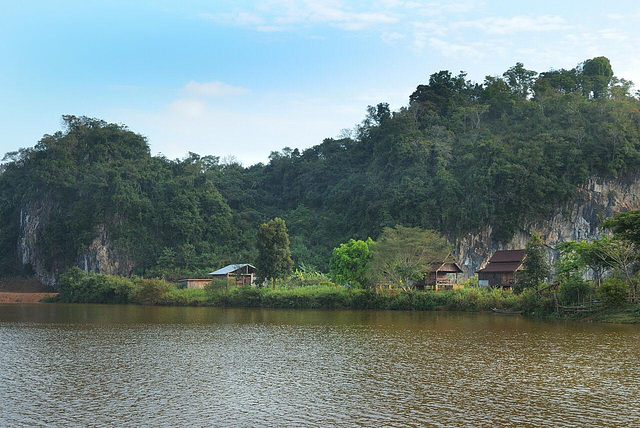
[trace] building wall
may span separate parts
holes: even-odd
[[[212,281],[208,279],[204,279],[206,280],[187,280],[186,283],[186,288],[191,289],[202,289]]]
[[[500,286],[503,287],[512,286],[515,280],[515,276],[514,272],[490,272],[492,273],[478,272],[478,278],[480,281],[487,280],[489,286],[496,287]]]
[[[238,286],[245,286],[252,285],[255,278],[255,275],[250,274],[242,275],[226,274],[221,275],[212,275],[212,280],[229,280],[231,284],[234,284]]]

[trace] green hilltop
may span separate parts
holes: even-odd
[[[286,148],[271,154],[268,163],[245,167],[236,163],[221,163],[218,157],[193,154],[178,160],[151,155],[146,139],[123,126],[84,117],[64,116],[65,130],[44,136],[34,147],[8,154],[0,168],[0,275],[27,274],[32,267],[22,265],[17,249],[23,212],[37,208],[44,217],[37,240],[46,267],[60,272],[77,263],[78,255],[103,230],[120,257],[128,260],[138,275],[173,277],[206,273],[208,269],[231,262],[255,260],[257,226],[269,218],[280,217],[287,221],[295,263],[326,270],[331,248],[350,239],[376,238],[385,226],[416,226],[458,236],[491,224],[498,239],[509,239],[522,222],[547,217],[557,211],[589,177],[615,177],[635,172],[640,166],[640,99],[631,93],[632,83],[615,77],[607,58],[592,58],[570,70],[553,70],[537,74],[518,63],[500,77],[488,76],[483,83],[470,82],[464,73],[437,72],[415,90],[407,106],[393,112],[385,102],[368,108],[364,121],[340,138],[330,138],[306,150]]]

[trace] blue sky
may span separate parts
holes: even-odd
[[[2,153],[34,145],[43,134],[58,131],[62,114],[85,115],[123,124],[148,137],[152,151],[175,159],[189,152],[235,157],[247,165],[266,160],[270,152],[287,146],[306,148],[361,122],[367,105],[388,101],[394,109],[406,104],[411,91],[437,70],[466,71],[471,79],[481,81],[485,75],[499,75],[518,60],[530,69],[571,68],[586,58],[603,55],[610,58],[616,75],[640,82],[640,4],[636,1],[445,1],[391,0],[369,1],[311,0],[217,1],[59,1],[6,2],[0,15],[0,149]]]

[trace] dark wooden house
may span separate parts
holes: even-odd
[[[235,285],[242,286],[253,285],[256,277],[256,273],[257,269],[253,266],[249,264],[232,264],[210,273],[213,280],[228,280],[232,279],[235,283]]]
[[[526,254],[525,250],[500,250],[495,252],[489,260],[487,265],[483,268],[477,271],[479,284],[481,286],[485,286],[510,288],[515,284],[517,272],[523,270],[523,264]]]
[[[425,279],[416,285],[420,288],[429,289],[436,291],[440,289],[452,289],[457,282],[458,274],[463,272],[459,265],[456,262],[453,256],[450,254],[441,262],[436,262],[431,264],[430,273],[424,278]]]

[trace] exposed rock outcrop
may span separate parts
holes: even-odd
[[[46,226],[50,217],[52,205],[46,200],[41,200],[34,203],[28,203],[24,204],[20,212],[20,228],[18,242],[18,250],[23,265],[29,265],[39,280],[45,285],[52,287],[56,285],[56,273],[57,269],[55,267],[47,267],[42,247],[40,244],[40,233]]]
[[[515,234],[509,242],[501,243],[493,238],[493,229],[490,225],[480,231],[458,239],[456,243],[456,256],[465,274],[470,275],[485,265],[488,260],[495,251],[503,249],[520,249],[524,248],[534,229],[539,233],[548,250],[550,262],[555,262],[557,255],[555,245],[562,242],[580,240],[590,240],[598,237],[607,232],[601,228],[602,221],[620,212],[640,208],[640,173],[626,178],[611,180],[591,179],[582,187],[578,189],[578,194],[551,218],[524,225],[521,231]]]
[[[48,201],[42,200],[37,202],[24,204],[20,214],[20,229],[18,241],[18,249],[23,265],[30,266],[36,276],[44,285],[55,288],[59,274],[70,268],[65,261],[49,257],[43,253],[42,234],[49,221],[52,210],[56,208]],[[135,261],[122,251],[118,251],[110,237],[106,227],[102,225],[96,228],[95,237],[87,247],[77,252],[73,266],[89,271],[109,274],[130,276],[135,268]]]
[[[76,266],[87,271],[98,272],[111,275],[121,275],[128,276],[132,274],[136,266],[134,260],[122,251],[118,251],[110,238],[106,226],[102,225],[96,229],[96,236],[87,248],[80,252],[76,262]]]

